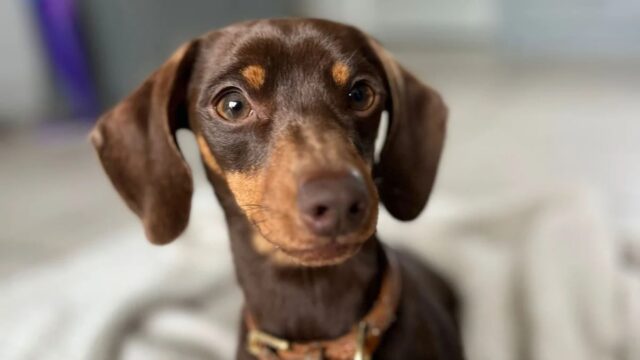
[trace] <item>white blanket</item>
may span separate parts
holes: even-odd
[[[558,188],[538,191],[527,196],[510,196],[498,201],[484,201],[472,204],[442,195],[435,195],[421,220],[411,223],[397,223],[383,213],[379,225],[381,237],[395,246],[409,247],[432,262],[457,287],[463,301],[463,326],[468,358],[472,360],[640,360],[640,253],[637,238],[608,227],[609,221],[595,195],[584,189]],[[121,231],[60,261],[17,274],[0,283],[0,360],[30,360],[199,359],[230,359],[235,352],[238,315],[242,300],[234,280],[223,218],[207,188],[196,193],[191,224],[183,237],[170,246],[153,248],[144,241],[141,226]]]

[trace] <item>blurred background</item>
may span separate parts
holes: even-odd
[[[111,187],[85,137],[98,115],[134,89],[183,42],[202,33],[240,20],[269,17],[302,16],[327,18],[356,25],[377,38],[410,70],[442,93],[451,110],[448,138],[437,184],[428,211],[414,224],[398,224],[383,214],[380,232],[399,245],[409,246],[433,262],[457,287],[464,300],[464,332],[470,359],[640,359],[640,23],[640,2],[633,0],[327,0],[321,1],[167,0],[3,0],[0,7],[0,295],[0,359],[109,359],[123,334],[135,327],[138,343],[129,357],[161,359],[143,349],[161,345],[148,339],[165,328],[184,328],[184,343],[194,338],[221,346],[210,351],[225,359],[233,349],[234,310],[238,306],[222,219],[210,190],[206,187],[192,137],[186,132],[178,138],[195,173],[196,191],[192,223],[180,246],[159,248],[145,244],[142,228]],[[206,310],[218,325],[198,321],[192,309],[145,326],[130,327],[129,314],[137,319],[151,299],[197,297],[208,291],[221,299]],[[178,286],[167,279],[183,270],[200,281],[159,296],[152,286]],[[219,249],[203,259],[198,249]],[[215,238],[216,246],[201,240]]]

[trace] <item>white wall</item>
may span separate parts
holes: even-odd
[[[300,2],[299,10],[302,15],[327,18],[353,24],[383,40],[413,42],[417,41],[444,40],[452,41],[459,40],[466,42],[485,41],[493,36],[498,20],[499,0],[397,0],[393,1],[383,0],[325,0],[321,1],[305,0]]]
[[[28,2],[17,0],[1,0],[0,5],[0,47],[1,51],[0,62],[0,124],[29,122],[38,119],[46,106],[48,86],[47,80],[42,64],[42,55],[39,49],[40,44],[30,15]]]
[[[492,45],[508,54],[551,57],[630,58],[640,56],[640,1],[635,0],[394,0],[305,0],[298,2],[301,15],[327,18],[354,24],[384,41],[417,45]]]
[[[505,0],[502,5],[500,31],[502,46],[511,53],[519,53],[526,56],[570,57],[600,59],[605,58],[638,58],[640,54],[640,0],[536,0]]]

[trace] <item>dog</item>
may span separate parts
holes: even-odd
[[[191,173],[175,141],[176,130],[186,127],[194,133],[207,174],[226,216],[237,278],[245,297],[237,359],[464,359],[456,317],[458,302],[447,283],[413,256],[384,246],[375,235],[379,202],[399,221],[416,219],[426,205],[435,178],[446,131],[447,108],[440,95],[402,68],[380,44],[354,27],[320,19],[270,19],[238,23],[204,35],[183,45],[138,88],[98,120],[90,136],[109,179],[127,204],[142,221],[147,238],[154,244],[167,244],[180,235],[188,223],[193,187]],[[379,157],[374,150],[383,111],[389,112],[389,125]]]

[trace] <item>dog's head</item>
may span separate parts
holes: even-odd
[[[256,21],[234,25],[205,35],[182,46],[132,94],[99,120],[91,136],[107,174],[128,205],[143,220],[147,236],[155,244],[169,243],[184,230],[188,221],[192,191],[191,173],[175,141],[175,131],[180,128],[189,128],[195,133],[205,165],[219,197],[253,224],[255,231],[253,246],[262,253],[286,255],[304,265],[325,265],[340,262],[357,252],[361,245],[374,234],[379,198],[393,216],[402,220],[411,220],[419,214],[425,205],[432,187],[443,143],[447,111],[439,95],[403,69],[374,41],[355,28],[327,21],[294,19]],[[389,126],[379,159],[374,159],[374,146],[382,113],[389,111]]]

